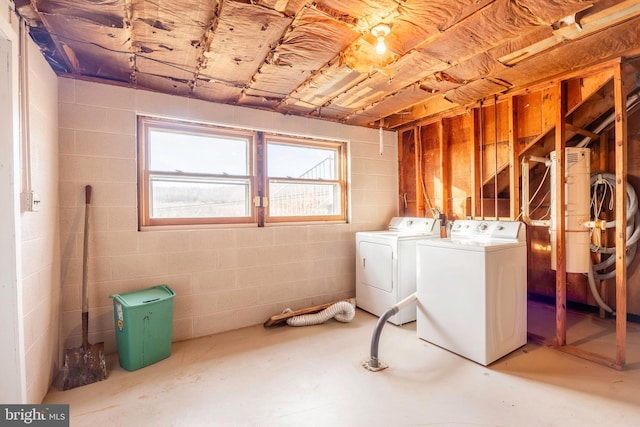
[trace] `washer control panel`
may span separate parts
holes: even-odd
[[[485,220],[458,220],[453,223],[451,230],[451,238],[488,239],[496,239],[519,240],[520,236],[521,227],[524,228],[521,222],[515,221]]]

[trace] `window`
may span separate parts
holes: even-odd
[[[342,147],[341,143],[302,141],[279,136],[266,136],[267,150],[267,168],[269,201],[268,210],[268,218],[272,221],[281,221],[298,220],[302,218],[313,219],[317,218],[343,220],[344,202]]]
[[[346,217],[346,178],[345,143],[295,137],[234,129],[140,116],[139,121],[139,207],[141,227],[171,225],[256,223],[261,227],[266,223],[306,221],[344,221]]]

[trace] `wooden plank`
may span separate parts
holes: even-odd
[[[398,154],[399,194],[400,212],[402,216],[419,216],[420,209],[423,209],[422,202],[423,199],[421,190],[417,183],[419,162],[418,149],[416,148],[419,129],[414,127],[405,130],[399,133]]]
[[[465,106],[449,102],[441,96],[432,96],[426,100],[404,109],[402,115],[394,118],[390,118],[388,129],[393,130],[404,129],[411,126],[427,124],[437,122],[441,117],[467,113],[470,108],[480,107],[481,102]],[[611,60],[556,76],[532,83],[525,87],[512,89],[497,95],[499,102],[505,100],[510,96],[523,95],[540,91],[549,91],[560,82],[571,79],[589,76],[600,73],[605,73],[621,61],[619,57]],[[543,120],[543,128],[546,134],[548,129]],[[575,110],[580,104],[571,106],[571,111]],[[594,84],[592,90],[597,89]],[[552,119],[549,124],[554,124]],[[588,95],[584,94],[587,99]]]
[[[256,193],[259,198],[259,204],[260,206],[255,209],[256,213],[257,227],[265,227],[265,208],[264,203],[265,191],[264,184],[267,178],[265,175],[264,161],[256,161]],[[256,140],[256,151],[257,159],[264,159],[264,152],[265,148],[264,133],[259,131]]]
[[[472,112],[470,110],[469,114],[465,114],[446,119],[447,126],[445,128],[448,141],[448,160],[450,171],[449,184],[452,215],[452,219],[459,219],[471,216],[471,200],[474,190],[472,182],[471,165],[473,158],[475,124]]]
[[[587,136],[593,139],[599,139],[600,137],[599,135],[591,132],[585,129],[583,129],[568,123],[564,123],[567,130],[584,136]]]
[[[424,179],[422,175],[423,149],[421,137],[421,127],[417,127],[413,134],[414,134],[413,144],[414,160],[414,170],[415,172],[413,177],[414,181],[415,194],[414,196],[416,201],[415,216],[423,216],[428,208],[425,201],[425,196],[423,191],[422,180]]]
[[[538,92],[529,93],[518,96],[512,94],[509,98],[513,98],[516,105],[518,118],[517,125],[517,134],[519,138],[525,138],[538,136],[542,131],[542,91],[536,91]]]
[[[484,219],[484,158],[485,154],[484,153],[485,133],[484,129],[485,123],[485,117],[483,103],[481,99],[479,106],[479,143],[478,141],[479,149],[479,162],[478,166],[479,172],[479,190],[480,218]]]
[[[510,210],[510,219],[515,221],[520,207],[519,168],[519,156],[517,104],[513,97],[509,97],[507,104],[508,117],[509,147],[509,158]]]
[[[622,63],[614,69],[615,115],[615,159],[616,183],[615,206],[616,228],[615,232],[616,262],[616,362],[624,368],[626,356],[627,285],[626,250],[626,229],[627,169],[628,164],[627,153],[628,144],[627,137],[627,112],[626,108],[627,92],[624,82],[624,64]]]
[[[442,198],[442,210],[449,219],[452,216],[451,201],[451,174],[449,149],[450,145],[448,140],[445,136],[445,122],[443,118],[439,123],[438,129],[438,133],[440,152],[441,190]]]
[[[498,108],[498,99],[497,95],[494,95],[494,102],[493,106],[494,116],[494,144],[495,148],[494,155],[494,171],[493,175],[494,189],[494,215],[496,220],[499,219],[498,196],[498,155],[499,147],[498,143],[500,139],[498,131],[499,127],[498,125],[499,121]]]
[[[555,241],[556,257],[556,341],[558,346],[564,346],[566,343],[566,271],[565,212],[565,171],[566,167],[565,150],[565,135],[566,105],[565,86],[563,82],[559,82],[556,86],[555,90],[557,102],[556,107],[556,122],[555,131],[556,135],[555,146],[556,155],[555,174],[555,196],[556,204],[555,209],[556,243]]]
[[[598,171],[606,171],[608,166],[608,159],[609,149],[607,132],[602,132],[599,139],[600,140],[598,158]],[[607,280],[599,280],[599,289],[601,297],[605,304],[609,305],[609,301],[607,289]],[[608,234],[606,231],[602,232],[597,230],[593,232],[598,234],[600,240],[599,244],[604,247],[608,247]],[[605,318],[607,313],[601,306],[599,309],[599,318]],[[602,254],[598,253],[596,256],[596,260],[598,263],[602,262]]]
[[[545,39],[521,49],[498,58],[500,62],[508,66],[512,66],[527,59],[546,51],[552,49],[567,40],[575,40],[589,36],[597,32],[625,21],[634,18],[640,14],[640,4],[635,0],[627,0],[608,8],[604,9],[593,14],[587,15],[580,20],[580,27],[576,24],[566,26],[554,31],[553,35]]]
[[[481,160],[480,149],[481,151],[480,129],[481,125],[480,121],[479,108],[475,108],[471,110],[472,112],[472,118],[473,128],[472,132],[473,138],[472,142],[473,144],[471,170],[471,189],[472,193],[471,212],[472,217],[476,218],[481,215],[481,206],[482,202],[481,197],[481,178],[480,174]]]
[[[577,347],[569,345],[564,345],[566,346],[558,347],[558,350],[605,366],[618,370],[623,370],[625,365],[621,364],[617,361],[595,353],[593,353]]]
[[[284,322],[288,319],[295,316],[315,313],[323,310],[340,301],[334,301],[332,302],[326,303],[292,311],[272,316],[264,323],[263,327],[270,327]],[[341,300],[342,301],[346,301],[355,306],[355,301],[354,297],[349,299]]]

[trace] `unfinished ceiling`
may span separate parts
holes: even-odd
[[[25,19],[32,37],[58,75],[133,87],[226,104],[272,110],[287,114],[318,118],[356,125],[395,128],[446,109],[472,104],[485,97],[510,91],[558,74],[618,56],[640,55],[640,2],[605,0],[270,0],[153,0],[14,0],[17,13]],[[376,54],[376,40],[370,30],[380,22],[390,25],[386,54]]]

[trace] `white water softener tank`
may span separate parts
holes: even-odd
[[[565,215],[566,271],[572,273],[586,273],[591,268],[590,257],[590,236],[589,229],[584,223],[590,220],[590,148],[567,147],[565,151],[566,162],[565,167],[565,196],[566,204]],[[551,255],[551,268],[556,271],[556,237],[557,219],[555,215],[557,198],[555,192],[556,168],[557,160],[555,151],[550,154],[551,164],[551,218],[550,225]]]

